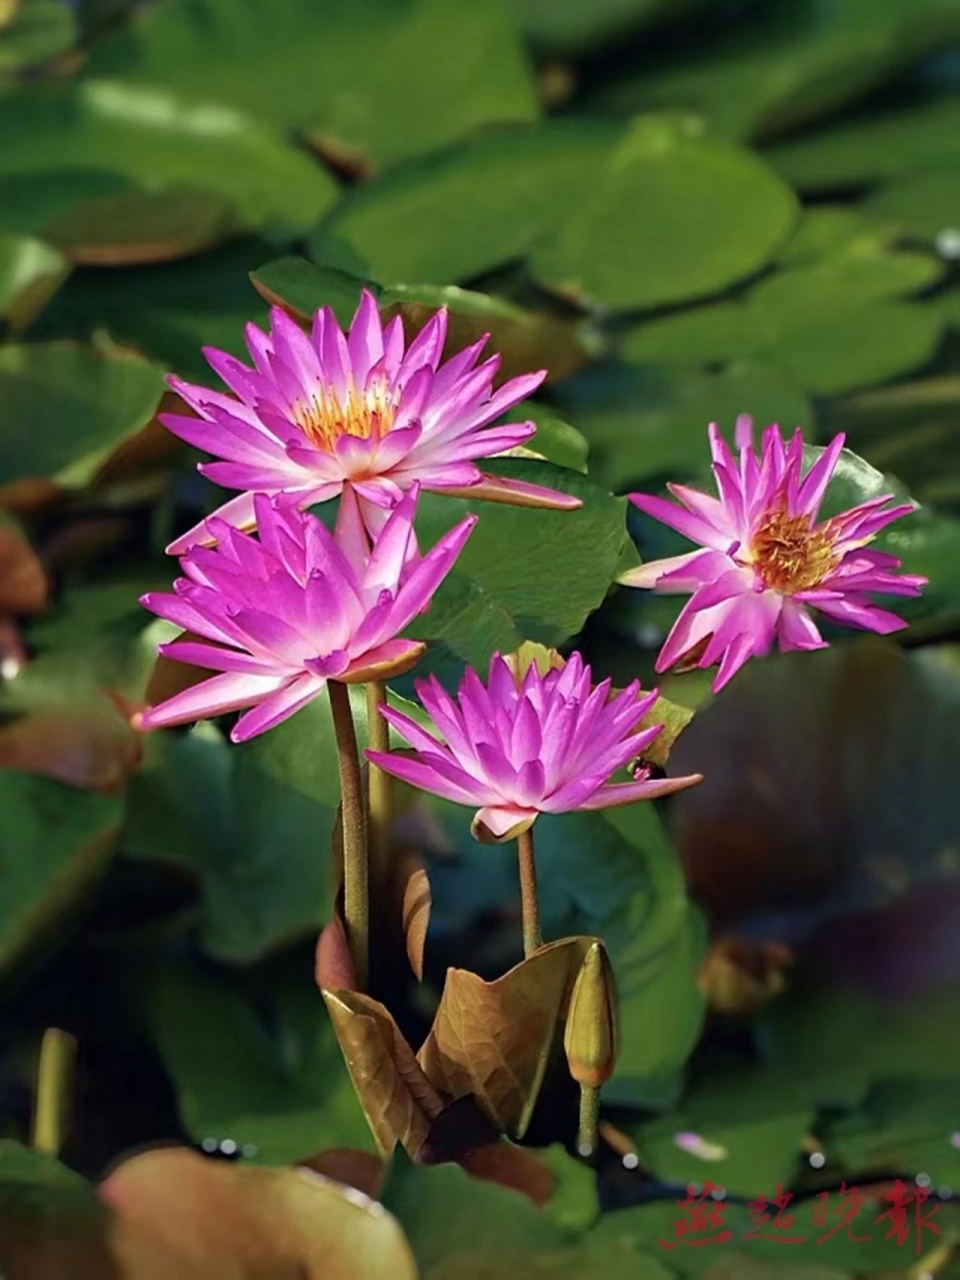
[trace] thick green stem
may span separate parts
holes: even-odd
[[[600,1089],[581,1086],[579,1121],[577,1141],[577,1150],[581,1157],[588,1160],[595,1152],[598,1145]]]
[[[58,1028],[50,1028],[43,1034],[39,1058],[32,1136],[33,1149],[44,1154],[55,1156],[59,1154],[69,1129],[76,1056],[76,1042],[72,1036]]]
[[[347,686],[337,681],[330,681],[328,687],[337,747],[340,779],[344,874],[344,921],[358,989],[365,990],[368,978],[369,952],[369,879],[363,790],[359,753]]]
[[[368,834],[369,856],[372,869],[371,876],[375,883],[381,883],[386,877],[389,859],[389,844],[392,819],[392,778],[371,762],[369,767],[368,802]],[[386,702],[387,690],[385,682],[372,680],[365,685],[366,694],[369,744],[372,750],[386,752],[389,748],[389,727],[378,709],[380,704]]]
[[[537,895],[536,873],[532,829],[528,829],[520,834],[517,839],[521,900],[524,955],[529,956],[542,946],[542,936]]]

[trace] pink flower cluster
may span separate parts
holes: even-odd
[[[484,474],[475,462],[528,441],[534,424],[490,425],[542,383],[543,372],[513,379],[494,391],[497,357],[479,363],[482,341],[443,360],[447,315],[440,310],[408,346],[399,318],[383,325],[373,296],[365,291],[347,333],[327,308],[317,312],[310,335],[277,308],[268,333],[247,328],[252,367],[219,350],[205,353],[229,394],[169,380],[196,416],[166,415],[170,430],[218,459],[199,467],[210,479],[241,492],[169,548],[182,556],[183,575],[170,593],[149,594],[142,603],[189,634],[161,647],[165,655],[218,673],[139,716],[144,729],[242,710],[231,736],[242,741],[277,725],[318,695],[329,681],[381,680],[413,665],[424,647],[400,634],[428,603],[465,544],[476,518],[467,517],[422,556],[412,530],[420,489],[565,509],[580,505],[566,495]],[[680,485],[668,486],[678,505],[647,495],[630,495],[637,507],[698,543],[698,549],[630,571],[620,581],[661,591],[692,593],[658,658],[658,671],[682,662],[718,667],[718,689],[749,659],[773,647],[811,649],[824,644],[809,608],[833,619],[885,633],[902,622],[872,602],[869,592],[917,595],[925,580],[900,573],[898,559],[867,547],[877,532],[912,508],[884,496],[819,522],[819,509],[843,446],[838,436],[805,473],[801,433],[786,442],[772,426],[755,452],[749,418],[738,423],[736,458],[713,426],[710,433],[717,497]],[[664,794],[697,782],[697,776],[655,781],[638,763],[662,726],[644,724],[657,694],[593,684],[590,669],[576,653],[543,671],[493,655],[486,684],[468,668],[455,700],[432,678],[416,687],[434,730],[387,706],[382,713],[414,749],[411,754],[370,753],[377,766],[411,783],[476,809],[475,832],[499,841],[527,829],[539,814],[599,808]],[[303,509],[339,494],[340,503],[334,531]],[[626,766],[633,766],[632,780],[610,782]]]

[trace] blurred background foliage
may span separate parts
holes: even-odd
[[[371,1145],[312,979],[313,943],[332,906],[329,840],[338,802],[328,710],[319,702],[267,737],[234,749],[216,725],[135,740],[128,710],[170,686],[138,595],[171,579],[162,546],[217,501],[186,450],[156,423],[167,371],[205,381],[204,344],[243,354],[243,327],[277,302],[298,316],[327,303],[346,322],[365,282],[412,333],[440,304],[451,307],[453,346],[489,330],[506,374],[546,366],[532,456],[497,465],[581,495],[577,516],[490,507],[421,629],[442,679],[526,638],[582,647],[602,675],[645,678],[678,605],[611,585],[631,556],[669,554],[680,545],[612,495],[706,475],[705,424],[746,412],[823,442],[841,429],[864,460],[835,501],[889,484],[918,498],[921,510],[885,541],[931,583],[899,644],[837,637],[833,651],[756,663],[712,701],[699,674],[668,678],[663,691],[699,711],[670,764],[707,778],[673,805],[541,820],[537,827],[546,933],[591,932],[607,938],[622,994],[622,1061],[607,1096],[610,1141],[595,1180],[555,1146],[543,1155],[556,1187],[546,1209],[451,1170],[394,1164],[381,1198],[401,1218],[423,1276],[803,1280],[958,1274],[960,946],[960,717],[960,8],[955,0],[327,0],[0,0],[0,1137],[0,1213],[92,1216],[83,1182],[25,1152],[41,1032],[63,1026],[79,1040],[74,1117],[63,1161],[89,1177],[138,1144],[178,1138],[251,1163],[286,1164],[327,1148]],[[403,815],[403,844],[427,863],[433,895],[424,984],[385,964],[381,992],[414,1044],[424,1035],[449,963],[495,977],[520,956],[514,869],[507,852],[473,845],[462,809],[421,801]],[[710,1178],[728,1188],[730,1222],[746,1223],[744,1201],[788,1185],[801,1197],[853,1181],[876,1186],[923,1175],[940,1198],[942,1235],[921,1260],[841,1238],[787,1255],[764,1243],[663,1253],[683,1183]],[[424,501],[424,536],[450,526],[466,503]],[[530,1134],[535,1145],[570,1141],[573,1121],[546,1115]],[[678,1131],[703,1137],[696,1153],[676,1144]]]

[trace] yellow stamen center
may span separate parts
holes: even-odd
[[[841,561],[835,550],[829,526],[813,527],[807,515],[790,515],[783,505],[767,511],[753,533],[747,559],[768,588],[789,595],[814,588]]]
[[[351,382],[342,401],[329,387],[319,387],[310,401],[295,405],[293,415],[296,421],[313,444],[328,452],[332,452],[338,439],[346,435],[361,439],[381,438],[392,428],[396,409],[396,400],[384,383],[375,383],[364,391],[358,391]]]

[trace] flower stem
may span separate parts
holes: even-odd
[[[595,1153],[598,1143],[600,1089],[581,1086],[577,1150],[581,1157],[588,1159]]]
[[[361,768],[357,742],[347,686],[339,681],[328,681],[328,687],[337,747],[341,790],[341,809],[344,873],[344,922],[358,989],[364,992],[368,980],[369,946],[369,903],[368,864]]]
[[[392,811],[392,778],[371,762],[369,766],[368,806],[367,810],[369,855],[374,882],[382,881],[387,872]],[[365,685],[366,695],[369,744],[371,749],[383,752],[389,751],[389,730],[386,722],[378,709],[379,705],[386,702],[387,692],[386,683],[382,681],[370,681]]]
[[[517,839],[521,896],[524,955],[529,956],[542,946],[542,936],[537,895],[536,873],[532,829],[528,829],[520,834]]]
[[[59,1155],[69,1127],[76,1055],[76,1042],[72,1036],[58,1028],[48,1028],[42,1037],[37,1076],[36,1095],[31,1144],[34,1150],[52,1156]]]

